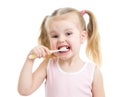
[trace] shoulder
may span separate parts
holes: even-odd
[[[56,67],[56,65],[58,61],[58,59],[56,58],[50,58],[48,61],[47,67],[47,71],[50,69],[48,68],[52,68]]]
[[[96,66],[96,65],[91,62],[85,62],[85,65],[86,69],[92,78],[91,82],[93,79],[95,70]]]
[[[96,81],[99,82],[97,81],[102,81],[103,77],[102,79],[102,73],[99,67],[97,66],[95,66],[94,73],[93,83],[96,83]]]
[[[103,79],[102,73],[99,67],[95,66],[94,74],[92,86],[92,90],[94,97],[105,97],[104,92]]]
[[[95,69],[96,65],[94,63],[90,62],[84,62],[86,63],[88,68]]]

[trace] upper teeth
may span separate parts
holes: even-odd
[[[61,51],[66,51],[68,49],[65,47],[60,48]]]

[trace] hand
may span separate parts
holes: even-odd
[[[29,59],[32,59],[44,57],[47,55],[50,55],[51,54],[50,50],[46,47],[42,45],[37,45],[39,46],[34,47],[31,51],[29,55]]]

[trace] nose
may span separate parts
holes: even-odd
[[[60,37],[59,35],[58,42],[60,43],[64,43],[66,40],[65,36],[61,35]]]

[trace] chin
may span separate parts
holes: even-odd
[[[70,59],[74,56],[69,55],[65,55],[67,56],[59,56],[59,60],[60,59],[65,61],[66,60],[72,60]]]

